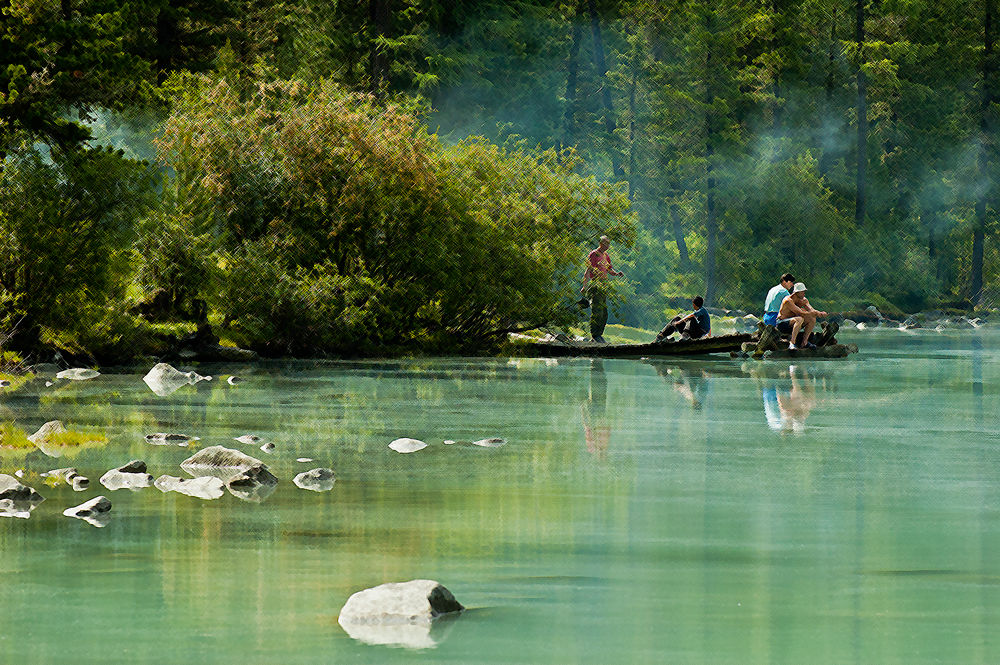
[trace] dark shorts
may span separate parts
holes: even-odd
[[[790,319],[784,319],[778,321],[776,325],[778,331],[783,334],[789,335],[793,332],[793,328],[794,322]]]

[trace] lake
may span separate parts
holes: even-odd
[[[862,352],[843,361],[759,362],[719,358],[676,360],[427,359],[353,362],[289,362],[195,368],[216,378],[159,397],[142,382],[145,366],[47,387],[39,380],[0,396],[0,421],[31,433],[49,420],[108,437],[106,443],[69,450],[57,460],[36,451],[1,450],[2,473],[24,470],[23,481],[47,498],[27,519],[0,519],[0,568],[5,610],[0,636],[0,663],[77,663],[875,663],[1000,663],[1000,538],[999,331],[948,332],[883,330],[841,333]],[[230,495],[209,501],[155,489],[108,491],[97,482],[104,471],[134,459],[145,460],[152,475],[187,476],[177,465],[199,448],[220,443],[264,460],[280,481],[275,492],[258,504]],[[440,580],[469,610],[417,637],[403,635],[395,646],[370,644],[347,635],[336,618],[350,594],[381,583],[419,578]],[[100,494],[113,501],[110,520],[103,529],[62,515],[63,510]],[[297,488],[290,478],[318,466],[334,468],[337,484],[322,494]],[[39,473],[70,465],[92,480],[87,492],[46,484]],[[143,437],[157,431],[201,437],[187,447],[150,445]],[[398,436],[422,439],[429,447],[410,455],[387,448]],[[232,440],[249,432],[276,444],[271,454]],[[501,436],[507,445],[485,449],[466,442]],[[231,373],[246,379],[234,386],[220,379]]]

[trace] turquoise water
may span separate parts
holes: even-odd
[[[846,361],[754,362],[714,359],[635,361],[450,359],[198,367],[200,373],[241,375],[245,383],[203,382],[159,398],[140,380],[147,367],[49,388],[39,381],[0,397],[0,421],[30,432],[57,418],[73,429],[103,433],[109,441],[52,459],[39,452],[2,451],[2,472],[25,469],[24,480],[47,498],[27,519],[0,519],[0,575],[5,613],[0,630],[0,662],[74,663],[545,663],[1000,663],[1000,488],[997,419],[1000,333],[855,332],[863,353]],[[424,649],[366,644],[347,635],[336,619],[349,594],[378,583],[436,578],[471,610],[434,628]],[[212,502],[154,489],[108,492],[96,482],[106,469],[143,458],[153,474],[187,475],[177,465],[198,448],[217,443],[261,457],[281,481],[274,494],[258,505],[228,495]],[[63,516],[62,510],[102,493],[115,504],[105,529]],[[292,475],[317,466],[330,466],[338,476],[332,492],[314,493],[293,486]],[[92,479],[88,492],[46,486],[38,473],[69,465]],[[147,445],[142,436],[159,430],[202,437],[190,447]],[[387,449],[390,440],[404,436],[425,440],[430,447],[406,456]],[[248,432],[276,442],[271,455],[231,440]],[[496,449],[442,443],[495,436],[508,442]]]

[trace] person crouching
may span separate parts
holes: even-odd
[[[694,308],[693,312],[684,316],[679,315],[673,318],[656,336],[657,343],[669,340],[674,333],[680,333],[683,340],[703,338],[710,335],[711,326],[710,317],[704,306],[704,299],[700,296],[695,296],[692,301]]]

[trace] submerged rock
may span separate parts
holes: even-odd
[[[197,498],[209,500],[217,499],[222,497],[224,484],[221,479],[211,476],[199,477],[188,479],[166,475],[162,475],[154,481],[154,486],[162,492],[176,492]]]
[[[335,483],[335,475],[333,470],[328,468],[316,468],[311,470],[300,473],[293,478],[293,483],[298,487],[302,489],[318,492],[328,491],[332,489]]]
[[[60,371],[55,374],[55,378],[60,379],[79,381],[87,380],[95,378],[100,375],[100,372],[92,369],[82,368],[73,368]]]
[[[261,437],[253,434],[246,434],[239,437],[234,438],[234,440],[243,444],[249,445],[253,445],[258,443],[262,441]]]
[[[155,445],[172,445],[185,446],[191,442],[200,440],[199,437],[195,437],[184,434],[172,433],[165,433],[159,432],[151,434],[145,436],[146,442]]]
[[[183,386],[192,385],[204,380],[211,380],[212,376],[202,376],[193,371],[187,372],[181,372],[167,363],[157,363],[142,379],[152,391],[159,396],[168,396]]]
[[[64,511],[63,515],[83,520],[98,528],[103,528],[109,521],[110,517],[108,514],[112,507],[110,500],[101,495],[75,507],[69,508]]]
[[[482,439],[472,442],[472,445],[483,447],[488,447],[493,448],[502,446],[506,444],[506,441],[501,438],[496,437],[492,438],[488,438]]]
[[[409,582],[385,584],[353,594],[341,610],[338,622],[351,637],[371,644],[393,644],[415,648],[424,648],[437,645],[430,635],[431,625],[437,619],[455,615],[465,609],[444,586],[433,580],[414,580]]]
[[[114,491],[121,489],[137,490],[148,487],[153,486],[153,476],[147,472],[146,462],[139,460],[134,460],[119,468],[110,470],[100,478],[100,483],[109,490]]]
[[[265,500],[275,491],[278,480],[264,465],[260,464],[234,476],[226,484],[227,489],[236,497],[242,500],[259,503]]]
[[[391,442],[388,447],[393,450],[399,453],[412,453],[423,449],[427,447],[426,443],[422,441],[410,438],[399,438]]]
[[[47,478],[56,483],[61,481],[69,485],[76,491],[85,491],[89,486],[89,479],[79,474],[76,468],[70,467],[66,468],[56,469],[41,473],[42,477]]]
[[[32,488],[24,485],[15,477],[7,474],[0,474],[0,517],[12,517],[27,519],[33,509],[46,500]]]
[[[266,442],[260,446],[260,450],[264,452],[270,453],[274,451],[276,447],[274,443],[270,442]]]
[[[182,462],[180,466],[193,476],[214,476],[226,481],[244,472],[257,467],[266,467],[262,461],[237,450],[216,445],[204,448]]]

